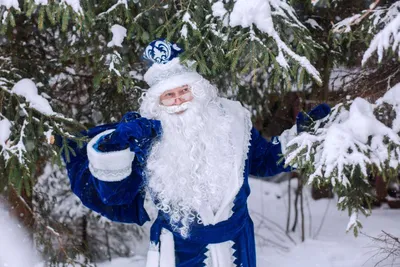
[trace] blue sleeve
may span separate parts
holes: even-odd
[[[277,137],[272,138],[272,141],[270,142],[263,138],[259,132],[253,127],[251,131],[251,139],[249,155],[250,173],[252,175],[260,177],[266,177],[275,175],[282,172],[287,172],[291,171],[291,167],[284,167],[285,161],[281,159],[282,155],[281,144]]]
[[[74,150],[75,154],[70,156],[70,161],[66,163],[67,169],[72,191],[78,196],[84,205],[106,217],[113,221],[128,223],[135,223],[142,225],[150,219],[144,208],[143,180],[144,180],[142,167],[135,158],[132,164],[132,172],[127,178],[114,182],[102,181],[93,176],[88,167],[89,163],[86,148],[86,142],[80,149],[74,141],[68,140],[69,146]],[[93,128],[83,134],[91,138],[104,130],[116,128],[116,124],[109,124]]]

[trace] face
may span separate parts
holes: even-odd
[[[169,106],[180,105],[183,103],[191,101],[193,99],[193,95],[188,85],[186,85],[165,91],[160,97],[160,104],[165,106]]]

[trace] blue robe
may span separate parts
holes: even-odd
[[[211,225],[194,224],[190,230],[190,236],[186,238],[181,237],[179,233],[174,232],[168,223],[168,215],[160,211],[151,229],[150,237],[152,244],[159,246],[162,229],[168,229],[173,235],[175,265],[181,267],[205,266],[209,244],[216,244],[231,241],[234,256],[233,261],[236,266],[251,267],[256,267],[256,253],[253,224],[248,212],[247,201],[250,191],[248,180],[249,175],[264,177],[271,176],[283,172],[290,171],[289,167],[284,167],[284,161],[278,162],[282,155],[281,145],[278,138],[273,138],[273,143],[264,139],[256,129],[251,127],[251,121],[245,150],[248,154],[244,157],[243,170],[243,180],[234,195],[230,218]],[[113,221],[127,223],[135,223],[141,225],[148,221],[149,217],[144,207],[144,180],[143,163],[136,156],[131,163],[128,176],[123,179],[113,179],[106,181],[97,178],[93,175],[94,171],[90,168],[90,164],[87,153],[86,144],[79,149],[74,142],[70,141],[70,145],[74,148],[77,156],[71,156],[71,161],[66,163],[72,190],[81,200],[84,205]],[[108,130],[117,128],[117,124],[108,124],[93,128],[84,134],[92,138]]]

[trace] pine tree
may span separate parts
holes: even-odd
[[[20,7],[16,1],[3,1],[1,7],[3,40],[1,48],[4,55],[1,59],[1,109],[3,127],[8,129],[2,139],[3,170],[8,180],[4,184],[11,183],[20,191],[24,188],[28,193],[34,182],[32,175],[40,156],[47,158],[60,153],[65,153],[67,160],[73,151],[67,147],[65,142],[60,151],[46,143],[52,132],[67,137],[76,136],[76,132],[92,125],[108,121],[117,121],[125,111],[137,109],[137,101],[145,87],[141,77],[146,67],[140,58],[144,47],[155,37],[164,37],[178,43],[186,49],[182,59],[195,60],[198,71],[220,85],[221,91],[248,103],[262,98],[265,93],[277,86],[287,89],[291,86],[291,80],[300,73],[302,78],[307,73],[317,81],[321,81],[317,71],[303,54],[312,57],[315,44],[308,36],[308,29],[298,21],[292,8],[284,2],[268,2],[262,7],[268,16],[252,23],[247,22],[252,16],[238,12],[239,5],[246,6],[245,2],[199,1],[142,1],[138,2],[82,1],[41,2],[27,1]],[[249,83],[261,78],[266,86],[257,90],[245,90],[246,85],[239,82],[246,76],[250,76]],[[122,44],[112,42],[121,31],[125,30],[126,37]],[[42,110],[39,103],[50,101],[51,107],[46,103],[47,110]],[[34,97],[25,95],[28,90],[33,90]],[[18,84],[22,78],[32,79],[34,83],[25,80]],[[35,95],[38,86],[41,95]],[[291,38],[295,35],[303,38]]]

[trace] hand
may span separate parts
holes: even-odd
[[[150,120],[142,117],[136,119],[125,122],[123,121],[119,124],[115,131],[112,133],[110,138],[114,140],[114,142],[125,146],[126,147],[130,147],[131,151],[137,152],[137,150],[143,148],[147,143],[149,141],[161,134],[161,125],[160,121],[154,120]]]
[[[125,114],[115,131],[108,135],[103,136],[97,143],[97,149],[104,152],[108,152],[118,150],[122,150],[128,148],[136,154],[136,158],[141,162],[143,162],[154,139],[155,138],[161,135],[161,125],[160,121],[143,118],[137,113],[131,112]]]
[[[307,130],[311,125],[314,121],[319,120],[325,117],[330,114],[331,109],[330,108],[326,103],[324,103],[314,107],[307,115],[303,112],[299,112],[296,118],[297,132],[300,133]]]

